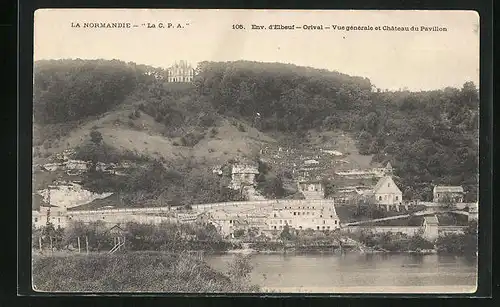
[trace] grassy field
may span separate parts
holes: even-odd
[[[238,273],[238,266],[233,266],[233,270],[226,274],[215,271],[203,262],[183,254],[152,252],[126,252],[122,254],[111,255],[103,254],[75,255],[57,255],[51,256],[33,255],[33,286],[35,291],[46,292],[158,292],[185,293],[250,292],[258,291],[257,287],[250,285],[242,275]],[[239,261],[240,265],[244,265],[244,261]],[[248,268],[243,268],[244,272],[248,272]]]

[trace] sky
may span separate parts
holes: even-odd
[[[479,15],[472,11],[346,11],[233,10],[101,9],[45,9],[35,11],[34,60],[71,58],[92,59],[115,59],[166,68],[178,60],[186,60],[194,66],[201,61],[228,61],[243,60],[287,63],[337,71],[351,75],[369,78],[374,86],[383,89],[433,90],[449,86],[460,87],[467,81],[473,81],[478,87],[479,81]],[[334,25],[342,26],[368,26],[431,27],[435,26],[448,29],[446,31],[388,31],[378,30],[352,31],[325,29]],[[293,25],[301,27],[305,25],[323,25],[324,30],[268,30],[269,24]],[[84,23],[130,23],[139,27],[123,28],[84,28]],[[148,28],[142,24],[172,23],[173,28]],[[265,30],[251,30],[252,24],[264,26]],[[246,29],[233,29],[233,25],[243,25]],[[179,22],[183,27],[177,28]]]

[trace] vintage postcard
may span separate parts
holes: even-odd
[[[470,293],[477,291],[477,269],[479,98],[479,15],[473,11],[240,10],[100,9],[43,9],[35,11],[34,30],[33,123],[32,287],[37,292],[234,293]]]

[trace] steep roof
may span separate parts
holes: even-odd
[[[434,189],[434,193],[444,192],[453,193],[462,193],[464,192],[463,187],[459,186],[435,186]]]
[[[118,224],[116,224],[107,230],[112,233],[118,233],[125,232],[125,230],[121,228]]]
[[[393,180],[391,176],[385,176],[380,179],[377,183],[373,189],[374,194],[375,193],[402,193]]]
[[[392,166],[389,161],[386,166],[387,171],[388,170],[392,170]]]

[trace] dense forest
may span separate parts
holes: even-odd
[[[178,89],[169,88],[164,81],[165,71],[151,67],[116,61],[59,60],[35,62],[34,93],[34,122],[41,125],[63,124],[107,111],[126,100],[136,101],[141,111],[150,115],[167,128],[169,138],[179,136],[181,132],[190,131],[186,142],[197,142],[197,131],[213,127],[222,116],[235,118],[249,123],[263,132],[277,132],[301,139],[310,128],[320,131],[341,130],[355,136],[361,154],[373,154],[376,162],[390,161],[395,168],[397,178],[406,198],[430,199],[433,184],[463,185],[467,192],[466,201],[477,200],[479,100],[478,90],[472,82],[465,83],[462,88],[447,88],[439,90],[418,92],[400,91],[379,91],[366,78],[352,77],[341,73],[295,66],[288,64],[248,62],[203,62],[199,64],[193,85]]]

